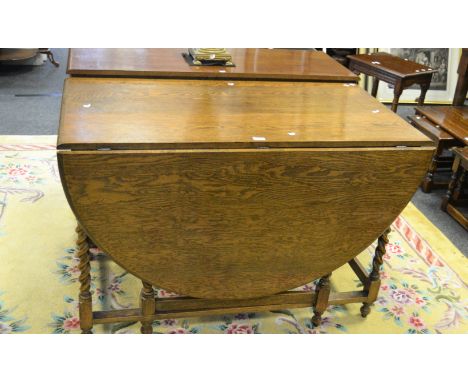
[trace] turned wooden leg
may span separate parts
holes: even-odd
[[[316,291],[316,298],[313,310],[314,310],[314,315],[311,320],[312,324],[315,326],[320,326],[322,318],[322,315],[325,311],[328,306],[329,297],[330,293],[330,283],[329,281],[331,274],[328,274],[320,279],[317,286]]]
[[[143,281],[143,286],[141,292],[141,301],[140,299],[141,307],[141,313],[144,318],[141,321],[141,327],[140,331],[144,334],[153,334],[153,326],[152,328],[153,321],[151,317],[155,312],[155,294],[152,285],[148,283]]]
[[[420,84],[421,91],[420,96],[418,99],[418,105],[421,106],[423,105],[425,100],[426,94],[429,88],[430,84],[430,82],[428,83]]]
[[[394,98],[392,104],[391,110],[396,113],[400,96],[401,96],[403,89],[402,85],[401,83],[397,83],[395,84],[394,93]]]
[[[373,82],[371,95],[375,98],[377,95],[379,83],[379,79],[378,79],[374,77]]]
[[[448,203],[452,201],[453,195],[454,190],[458,180],[460,169],[460,159],[457,155],[452,166],[452,174],[450,182],[448,186],[448,189],[445,196],[443,198],[441,206],[441,209],[446,212]]]
[[[380,277],[380,269],[383,263],[383,256],[386,252],[386,245],[389,242],[388,235],[391,231],[389,227],[383,234],[379,237],[372,264],[372,268],[371,272],[369,276],[369,280],[364,289],[367,293],[368,297],[368,301],[363,304],[360,309],[362,317],[366,317],[370,312],[371,305],[376,301],[380,287],[381,282]]]
[[[78,235],[77,240],[77,255],[79,259],[79,267],[80,273],[79,280],[80,284],[79,303],[79,307],[80,327],[83,334],[88,334],[92,333],[93,321],[92,302],[92,298],[90,290],[91,283],[90,266],[90,257],[87,236],[80,224],[78,224],[76,230]]]
[[[421,186],[422,191],[426,193],[430,193],[431,192],[434,180],[434,173],[436,172],[440,155],[442,154],[442,148],[439,144],[436,150],[433,155],[430,166],[422,183]]]

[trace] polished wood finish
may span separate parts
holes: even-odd
[[[426,66],[383,52],[378,53],[353,55],[347,57],[350,59],[349,69],[358,74],[362,73],[371,76],[375,78],[371,95],[376,96],[379,81],[383,81],[394,86],[394,98],[392,102],[392,111],[396,112],[399,100],[403,90],[415,84],[419,85],[421,89],[421,93],[417,104],[423,105],[427,91],[428,91],[433,74],[436,70]]]
[[[383,148],[363,149],[318,149],[123,151],[59,151],[59,162],[63,185],[75,214],[94,242],[127,270],[156,286],[185,295],[209,298],[242,298],[268,295],[297,287],[332,271],[357,255],[394,220],[408,202],[426,170],[433,148]]]
[[[67,73],[73,75],[90,76],[180,78],[195,78],[214,79],[218,78],[233,79],[249,79],[301,81],[321,81],[358,82],[357,76],[324,53],[310,50],[270,49],[228,49],[233,58],[234,67],[211,66],[190,66],[181,55],[189,51],[185,47],[176,49],[70,49]]]
[[[468,143],[468,106],[463,106],[466,98],[468,86],[468,48],[463,48],[462,56],[458,68],[458,80],[453,102],[453,106],[428,106],[416,108],[416,116],[410,118],[412,124],[422,131],[436,143],[437,147],[432,160],[432,163],[422,185],[423,192],[430,192],[432,188],[435,184],[433,178],[441,163],[444,165],[453,163],[452,157],[449,161],[441,158],[442,151],[455,146],[466,146]],[[447,182],[443,182],[442,185],[447,185]]]
[[[331,274],[327,274],[319,279],[316,288],[316,296],[313,309],[314,313],[313,318],[312,316],[311,323],[315,326],[320,326],[322,320],[322,316],[328,306],[329,302],[330,292],[330,278]]]
[[[270,311],[312,307],[311,301],[316,301],[316,292],[293,292],[289,291],[272,296],[263,297],[255,299],[243,300],[215,300],[187,298],[184,297],[156,299],[156,303],[157,309],[155,314],[148,318],[152,320],[156,320],[206,316],[215,315]],[[121,309],[123,310],[103,311],[95,311],[93,314],[93,323],[100,324],[122,322],[135,322],[143,320],[141,309]],[[351,291],[349,292],[332,292],[328,301],[328,305],[342,305],[352,303],[362,303],[368,300],[365,291]],[[275,303],[269,303],[270,298],[274,298]]]
[[[143,317],[141,320],[141,334],[153,334],[153,329],[152,325],[153,321],[152,317],[155,313],[156,302],[155,299],[155,293],[153,287],[150,283],[144,281],[142,282],[143,286],[141,291],[140,302],[141,314]]]
[[[448,183],[445,181],[435,179],[437,173],[441,170],[446,169],[450,169],[453,160],[452,157],[446,156],[442,153],[453,147],[462,145],[459,141],[450,134],[441,128],[439,125],[435,124],[429,120],[423,115],[415,115],[408,117],[411,124],[430,138],[436,144],[436,149],[431,160],[431,164],[421,185],[422,192],[428,193],[431,192],[433,188],[446,187]]]
[[[380,276],[380,272],[383,262],[383,256],[386,252],[386,246],[389,242],[388,235],[390,233],[390,229],[386,229],[383,234],[379,236],[373,259],[371,272],[370,272],[369,276],[364,283],[364,290],[367,294],[368,299],[363,304],[360,310],[362,317],[366,317],[370,312],[370,308],[372,304],[376,301],[380,287],[381,283]]]
[[[59,169],[68,201],[88,237],[119,264],[143,281],[140,309],[93,313],[91,324],[124,321],[142,321],[142,333],[151,333],[153,319],[311,307],[315,314],[314,323],[318,324],[329,304],[372,303],[375,295],[370,276],[354,258],[388,227],[408,202],[426,170],[433,149],[431,140],[408,125],[359,88],[350,84],[224,81],[70,78],[65,84],[59,139]],[[330,292],[327,275],[348,261],[364,285],[363,291]],[[316,292],[284,292],[321,277],[323,281]],[[186,296],[168,300],[154,298],[153,285]]]
[[[454,148],[453,150],[455,157],[452,169],[452,177],[446,194],[442,202],[441,209],[450,215],[468,231],[468,218],[457,206],[460,201],[460,197],[465,189],[465,198],[467,197],[466,193],[467,185],[465,180],[468,169],[468,145],[463,148]]]
[[[358,87],[345,84],[239,81],[235,82],[184,80],[114,79],[68,78],[65,83],[58,142],[58,149],[174,149],[288,147],[372,147],[395,146],[432,146],[430,139],[414,129],[408,128],[408,124]]]
[[[388,73],[396,77],[403,78],[409,78],[417,76],[422,77],[426,76],[428,72],[432,73],[438,71],[429,67],[412,61],[406,60],[394,55],[389,54],[385,52],[376,52],[378,53],[352,55],[347,57],[353,62],[368,65],[372,65],[376,71],[380,69],[383,72]]]
[[[87,235],[79,223],[76,228],[77,238],[77,251],[76,256],[79,260],[79,265],[78,265],[80,272],[79,280],[80,284],[79,303],[80,327],[83,334],[90,334],[93,325],[92,320],[92,297],[90,291],[91,281],[91,277],[90,273],[91,269],[90,264],[90,259],[89,248],[87,240]]]
[[[455,92],[452,105],[456,106],[463,106],[466,100],[468,91],[468,48],[463,48],[461,57],[457,72],[458,72],[458,78]]]
[[[422,115],[457,139],[461,144],[466,145],[468,144],[468,106],[426,106],[422,107],[416,107],[415,109],[418,114]]]
[[[122,322],[134,322],[146,320],[150,321],[171,318],[184,318],[194,316],[200,316],[268,311],[312,307],[317,313],[317,305],[320,300],[320,317],[316,313],[312,319],[313,326],[321,326],[321,317],[327,306],[334,305],[342,305],[352,303],[369,303],[368,308],[375,298],[369,295],[369,291],[364,289],[360,291],[338,292],[329,292],[329,275],[321,279],[325,279],[317,292],[303,291],[288,291],[269,296],[255,298],[230,300],[202,299],[181,296],[168,298],[155,298],[155,312],[151,315],[144,315],[142,309],[126,309],[110,311],[99,311],[93,312],[93,324],[100,324]],[[359,269],[358,276],[364,285],[368,285],[371,281],[367,272],[357,260],[353,259],[349,263],[353,270]]]

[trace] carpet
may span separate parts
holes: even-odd
[[[78,261],[75,255],[75,219],[65,199],[58,174],[55,150],[55,136],[0,136],[0,333],[79,333],[78,302]],[[411,202],[393,224],[381,273],[382,283],[379,297],[367,318],[363,319],[359,314],[360,303],[341,306],[330,306],[325,313],[322,325],[316,329],[311,326],[312,309],[308,308],[271,312],[203,317],[189,317],[185,319],[154,321],[154,333],[415,333],[468,333],[468,261],[437,228],[433,226]],[[141,282],[115,264],[99,250],[93,250],[92,285],[94,310],[137,307]],[[360,282],[347,265],[334,272],[331,281],[332,289],[343,291],[360,288]],[[94,333],[139,333],[139,323],[95,325]],[[359,259],[369,267],[375,244],[359,255]],[[169,292],[157,288],[158,297],[172,296]],[[309,290],[316,286],[313,282],[298,289]]]

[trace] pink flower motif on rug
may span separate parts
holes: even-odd
[[[80,326],[80,321],[78,317],[70,317],[72,318],[68,318],[63,322],[63,326],[64,330],[68,331],[74,329],[78,329]]]
[[[16,183],[20,183],[20,182],[29,184],[40,183],[41,179],[37,177],[34,171],[33,166],[26,164],[25,165],[12,163],[9,163],[5,165],[0,165],[0,180],[7,182]]]
[[[393,255],[400,256],[404,254],[404,252],[400,245],[393,243],[388,243],[386,246],[386,252],[383,257],[384,259],[389,260]]]
[[[410,325],[411,325],[416,329],[421,329],[425,326],[421,319],[418,317],[411,316],[408,321]]]
[[[226,334],[254,334],[255,332],[253,327],[249,324],[245,324],[231,323],[227,328],[225,331]]]
[[[412,294],[407,291],[409,290],[401,289],[395,289],[390,292],[389,295],[393,300],[399,303],[404,304],[408,304],[413,303],[413,298]]]
[[[398,305],[396,305],[390,309],[392,313],[396,316],[400,316],[404,315],[404,308]]]

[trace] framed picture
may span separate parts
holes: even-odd
[[[453,98],[457,80],[457,72],[460,56],[460,48],[379,48],[379,51],[386,52],[430,67],[439,71],[433,74],[430,88],[426,95],[425,103],[451,103]],[[380,82],[377,97],[382,102],[391,102],[394,96],[393,92],[393,88],[384,82]],[[418,85],[413,86],[404,90],[400,98],[400,102],[405,102],[414,103],[420,94],[420,89]]]

